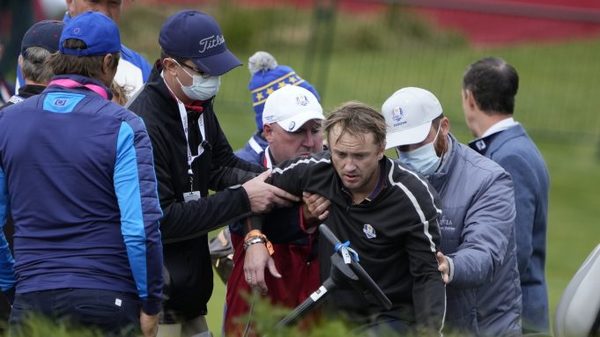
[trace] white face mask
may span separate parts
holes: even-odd
[[[220,86],[221,80],[220,76],[214,76],[204,77],[200,75],[194,74],[190,74],[185,68],[175,61],[181,68],[186,74],[192,78],[192,84],[188,86],[183,85],[177,77],[176,79],[181,86],[182,90],[187,97],[193,100],[199,100],[204,101],[209,99],[217,94]]]
[[[436,153],[434,145],[435,144],[440,130],[439,126],[436,135],[433,141],[414,150],[405,152],[400,151],[396,148],[398,155],[398,160],[405,165],[414,171],[419,173],[425,176],[429,176],[437,170],[440,164],[441,158]]]

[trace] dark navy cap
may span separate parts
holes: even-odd
[[[159,37],[159,44],[164,52],[170,56],[192,60],[197,67],[204,72],[212,76],[219,76],[242,64],[237,57],[227,49],[225,39],[217,22],[210,15],[194,10],[185,10],[177,13],[168,18],[166,22],[162,26]]]
[[[40,47],[45,49],[54,54],[58,49],[59,45],[59,41],[64,24],[62,21],[52,20],[43,20],[34,24],[27,30],[22,39],[21,48],[21,54],[25,54],[26,49],[32,47]]]
[[[114,21],[107,16],[99,12],[88,11],[74,17],[65,24],[60,40],[59,50],[62,54],[80,56],[99,56],[113,53],[120,52],[121,48],[120,35],[118,28]],[[72,49],[64,47],[64,42],[68,39],[78,39],[83,41],[88,47],[84,49]]]

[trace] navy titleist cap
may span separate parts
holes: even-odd
[[[43,20],[34,24],[27,30],[22,39],[21,48],[21,54],[25,57],[25,51],[31,47],[40,47],[47,50],[51,53],[58,51],[60,37],[64,24],[62,21],[54,20]]]
[[[121,48],[120,35],[118,28],[114,21],[107,16],[99,12],[88,11],[74,17],[65,24],[60,40],[59,50],[62,54],[78,56],[98,56],[120,52]],[[64,48],[64,42],[68,39],[78,39],[84,41],[88,48],[80,49]]]
[[[212,76],[219,76],[242,64],[237,57],[227,49],[225,39],[217,22],[210,15],[194,10],[185,10],[177,13],[168,18],[162,27],[159,36],[159,44],[165,53],[170,56],[192,60],[197,67],[204,72]]]

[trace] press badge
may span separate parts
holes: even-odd
[[[190,191],[192,192],[187,192],[183,193],[184,201],[187,202],[198,200],[202,199],[201,198],[201,193],[198,191]]]

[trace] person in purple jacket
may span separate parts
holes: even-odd
[[[467,126],[477,139],[468,144],[471,148],[500,164],[512,177],[515,190],[516,215],[515,226],[518,266],[522,291],[523,316],[523,333],[549,333],[548,300],[545,271],[547,216],[548,208],[549,174],[542,155],[521,124],[512,119],[519,82],[518,74],[515,68],[500,58],[488,57],[477,61],[469,66],[463,77],[462,104]]]
[[[158,198],[151,143],[142,120],[130,111],[112,102],[109,87],[115,75],[121,48],[118,27],[109,17],[97,12],[86,12],[67,22],[61,35],[58,53],[52,55],[48,61],[55,75],[42,93],[0,111],[0,225],[4,222],[8,210],[14,221],[14,261],[4,236],[0,232],[0,289],[5,292],[17,289],[8,326],[12,335],[29,336],[26,322],[30,315],[37,315],[72,326],[77,325],[97,329],[107,336],[134,336],[142,332],[144,336],[156,336],[162,297],[162,248],[159,224],[162,214]]]

